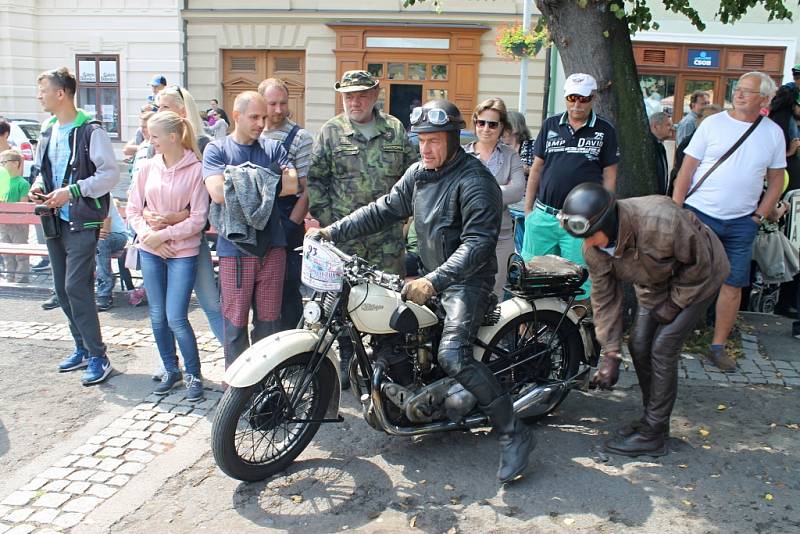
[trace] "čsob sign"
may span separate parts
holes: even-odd
[[[720,64],[719,60],[720,50],[711,50],[689,49],[688,52],[688,67],[697,68],[719,68]]]

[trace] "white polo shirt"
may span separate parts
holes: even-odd
[[[764,185],[767,169],[782,169],[786,167],[785,142],[782,129],[766,116],[739,148],[714,171],[688,199],[685,203],[714,218],[728,220],[752,214],[756,210]],[[699,126],[684,153],[701,161],[693,176],[689,190],[736,142],[752,124],[734,119],[727,111],[707,117]]]

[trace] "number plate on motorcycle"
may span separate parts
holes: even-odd
[[[301,279],[304,284],[314,290],[323,292],[340,291],[344,272],[344,265],[341,259],[325,247],[323,243],[317,240],[306,238],[303,243],[303,257]]]

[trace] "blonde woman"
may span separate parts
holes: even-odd
[[[522,162],[517,152],[511,147],[499,141],[504,132],[511,129],[505,104],[500,98],[490,98],[480,103],[473,112],[472,119],[477,140],[465,146],[465,151],[480,160],[494,176],[500,186],[504,208],[521,200],[525,189],[525,181]],[[498,269],[494,290],[499,299],[503,301],[508,259],[514,252],[513,222],[508,210],[504,209],[496,253]]]
[[[194,133],[189,121],[172,112],[160,112],[148,120],[150,141],[156,152],[155,156],[143,164],[131,189],[127,211],[129,223],[137,233],[142,274],[148,297],[151,325],[161,359],[166,371],[153,393],[165,396],[184,377],[187,389],[187,401],[198,401],[204,397],[198,349],[195,335],[188,318],[189,301],[196,276],[203,231],[207,220],[209,198],[202,180],[202,169]],[[145,208],[158,212],[174,212],[188,210],[188,217],[176,224],[157,229],[152,226],[144,216]],[[177,361],[175,343],[176,339],[184,360],[186,374],[182,377]]]

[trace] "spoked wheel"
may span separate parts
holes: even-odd
[[[244,388],[229,387],[224,395],[216,412],[212,427],[212,449],[216,463],[227,475],[242,481],[258,481],[284,470],[307,446],[317,431],[324,415],[331,395],[331,389],[335,381],[333,366],[324,361],[315,375],[309,376],[306,366],[311,356],[308,352],[291,358],[276,368],[257,384]],[[295,392],[310,378],[310,383],[304,393],[292,402]]]
[[[489,344],[496,352],[487,350],[482,359],[496,375],[501,384],[515,398],[529,384],[545,384],[566,379],[575,375],[579,368],[582,342],[575,326],[566,318],[561,322],[561,314],[550,311],[526,312],[511,321],[498,332]],[[552,412],[566,397],[570,390],[566,390],[548,413]],[[547,415],[547,414],[526,418],[526,421],[535,421]],[[539,354],[534,358],[530,357]]]

